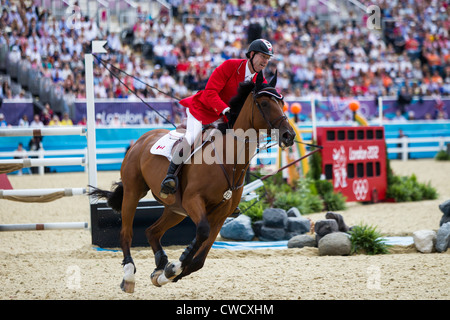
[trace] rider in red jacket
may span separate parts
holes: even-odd
[[[180,104],[187,108],[187,122],[185,140],[191,146],[202,131],[202,125],[210,124],[225,117],[224,121],[228,121],[227,113],[230,111],[229,103],[230,99],[235,96],[240,82],[247,81],[255,81],[257,74],[267,66],[270,59],[273,55],[273,48],[270,42],[264,39],[257,39],[251,43],[246,54],[247,59],[231,59],[224,62],[213,71],[204,89],[189,97],[181,100]],[[174,175],[176,170],[181,163],[176,163],[172,160],[169,166],[166,178],[162,181],[160,196],[165,199],[169,194],[175,193],[177,189],[177,179]]]

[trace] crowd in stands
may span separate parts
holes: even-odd
[[[368,30],[365,19],[349,19],[338,27],[320,19],[312,12],[303,10],[298,1],[281,0],[233,1],[205,0],[198,1],[168,0],[174,7],[172,24],[166,19],[153,19],[138,7],[138,18],[130,33],[130,39],[121,39],[119,33],[101,29],[94,20],[83,16],[75,28],[67,23],[65,17],[56,19],[48,9],[34,6],[28,7],[22,1],[0,0],[2,9],[0,20],[0,43],[6,43],[12,53],[29,60],[33,68],[38,68],[43,76],[51,78],[55,84],[62,87],[68,104],[85,97],[84,68],[84,48],[94,39],[107,39],[109,52],[101,57],[153,87],[178,97],[186,97],[203,88],[211,72],[227,58],[244,58],[250,40],[262,37],[272,42],[275,54],[266,72],[266,78],[278,70],[278,89],[289,99],[313,95],[318,97],[383,96],[397,96],[402,90],[414,96],[435,95],[450,96],[450,6],[447,0],[383,0],[376,3],[381,9],[381,31]],[[97,98],[115,98],[138,99],[129,89],[146,98],[167,96],[126,75],[120,75],[127,88],[98,63],[94,69],[94,91]],[[0,97],[4,99],[19,98],[13,95],[5,82],[0,88]],[[360,1],[369,5],[369,1]]]

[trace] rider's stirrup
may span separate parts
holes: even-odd
[[[178,186],[178,178],[174,174],[177,169],[180,166],[174,163],[172,161],[169,166],[167,174],[162,183],[161,186],[160,196],[163,198],[167,198],[168,195],[176,193]]]

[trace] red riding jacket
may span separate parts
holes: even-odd
[[[198,120],[205,124],[209,124],[221,118],[223,110],[228,107],[230,99],[236,95],[239,83],[244,81],[246,68],[246,59],[229,59],[224,62],[214,70],[209,79],[204,90],[201,90],[192,96],[181,100],[180,104],[189,109],[190,113]],[[253,82],[255,82],[256,74],[253,78]]]

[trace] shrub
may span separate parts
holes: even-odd
[[[352,248],[351,253],[363,253],[371,255],[380,254],[385,254],[389,253],[388,248],[391,246],[384,243],[380,233],[376,229],[376,227],[372,227],[367,225],[357,225],[359,226],[354,226],[350,232],[350,239],[352,244]]]
[[[346,197],[343,196],[342,193],[334,191],[333,185],[330,181],[326,180],[315,180],[315,186],[319,195],[321,196],[324,202],[325,208],[327,211],[331,211],[346,210]]]
[[[239,206],[242,213],[250,217],[252,222],[255,222],[259,220],[262,220],[263,214],[264,209],[266,208],[263,202],[256,200],[255,201],[241,202]]]
[[[439,161],[443,161],[450,160],[450,156],[445,150],[441,150],[436,154],[435,159],[435,160]]]
[[[398,202],[416,201],[437,199],[438,195],[436,189],[431,186],[430,183],[426,184],[418,182],[416,177],[413,173],[410,177],[406,176],[392,176],[388,185],[387,194],[387,198],[394,198]]]

